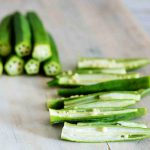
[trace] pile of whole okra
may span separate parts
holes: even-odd
[[[34,12],[28,12],[25,16],[18,12],[5,16],[1,21],[0,26],[0,75],[3,71],[9,75],[14,76],[23,74],[24,72],[29,75],[35,75],[43,72],[47,76],[52,76],[55,78],[47,83],[51,87],[56,86],[65,88],[58,90],[58,94],[63,98],[54,98],[47,101],[47,107],[50,113],[50,120],[51,124],[64,123],[61,135],[61,138],[67,140],[81,142],[94,142],[125,141],[146,139],[150,137],[150,129],[144,123],[140,123],[136,121],[129,121],[132,119],[138,118],[146,114],[146,108],[133,108],[132,106],[141,100],[145,96],[150,93],[150,76],[142,76],[138,73],[132,70],[138,69],[150,63],[150,59],[142,58],[119,59],[103,58],[81,58],[78,62],[75,70],[71,71],[62,72],[61,64],[60,63],[56,44],[52,36],[46,30],[39,16]]]

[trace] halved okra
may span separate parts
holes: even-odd
[[[21,57],[27,56],[31,54],[31,36],[30,27],[28,22],[25,16],[24,17],[21,13],[17,12],[14,15],[13,21],[14,25],[14,29],[15,41],[15,51],[18,56]]]
[[[0,56],[5,57],[9,55],[11,51],[11,23],[12,17],[13,16],[9,15],[5,17],[4,17],[1,22],[0,25]]]
[[[52,124],[59,123],[67,121],[68,122],[79,122],[94,121],[98,121],[98,120],[102,122],[111,122],[123,120],[130,120],[135,118],[140,117],[146,114],[146,109],[144,108],[134,108],[130,109],[112,110],[104,110],[99,108],[95,108],[93,109],[88,110],[84,109],[74,110],[60,109],[62,110],[49,109],[50,117],[50,123]]]
[[[34,12],[28,12],[27,14],[27,18],[29,22],[33,36],[33,48],[32,57],[40,61],[41,62],[46,60],[51,57],[52,53],[51,54],[51,49],[49,41],[49,38],[47,33],[41,20],[38,15]]]
[[[87,125],[83,126],[79,126],[75,124],[65,123],[61,134],[61,139],[77,142],[107,142],[126,141],[141,140],[146,138],[150,138],[150,128],[131,127],[120,126],[112,125],[101,125],[89,126]]]
[[[11,76],[14,76],[22,74],[24,69],[24,60],[21,58],[15,55],[14,55],[10,56],[10,57],[6,62],[4,67],[7,74]]]
[[[98,69],[94,69],[82,68],[84,69],[80,68],[78,68],[73,72],[81,74],[88,74],[86,73],[91,74],[101,73],[112,74],[126,74],[127,72],[125,68],[106,68]]]
[[[137,73],[123,74],[101,74],[103,73],[95,74],[82,74],[77,73],[73,74],[66,74],[58,75],[55,80],[55,83],[53,80],[49,82],[48,83],[49,86],[58,86],[56,85],[63,86],[75,86],[88,85],[97,83],[104,82],[117,79],[125,79],[138,78],[141,76]]]
[[[125,79],[115,80],[99,83],[91,85],[87,85],[78,87],[77,88],[69,89],[62,89],[58,90],[58,94],[62,96],[80,95],[83,95],[95,93],[103,91],[132,91],[142,89],[150,88],[150,76],[146,76],[142,77],[133,79]]]
[[[114,125],[128,127],[134,127],[147,128],[147,125],[142,123],[130,121],[123,121],[111,122],[107,122],[95,121],[91,122],[93,121],[89,122],[78,122],[77,125],[82,126],[88,126],[86,125],[91,126],[95,125],[93,126],[98,125]]]
[[[43,66],[43,70],[44,70],[46,76],[54,76],[58,75],[61,71],[61,66],[59,57],[58,52],[58,51],[55,41],[52,36],[53,35],[49,34],[49,39],[51,48],[52,54],[51,58],[50,58],[44,62]]]
[[[150,64],[150,59],[144,58],[128,58],[123,59],[107,58],[81,58],[78,62],[78,68],[125,68],[127,70],[132,70],[140,68],[148,64]]]
[[[64,108],[64,103],[69,106],[70,105],[74,105],[78,104],[79,105],[83,105],[88,103],[93,102],[97,100],[121,100],[119,101],[124,100],[132,100],[139,101],[141,99],[141,94],[145,92],[144,91],[143,89],[141,92],[141,89],[139,94],[139,91],[120,91],[112,92],[114,91],[110,92],[102,92],[94,94],[84,95],[78,95],[70,97],[64,98],[51,99],[47,100],[47,108],[52,108],[57,109]],[[145,89],[146,92],[148,90],[146,89]],[[143,95],[142,95],[143,98],[145,96]],[[149,92],[150,94],[150,91]]]
[[[24,68],[25,66],[25,70],[28,75],[34,75],[39,73],[40,67],[40,62],[37,60],[32,58],[30,59],[26,62]]]

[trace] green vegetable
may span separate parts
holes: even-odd
[[[150,94],[150,88],[146,88],[148,89],[143,89],[139,90],[139,95],[140,93],[141,97],[144,97]]]
[[[14,76],[22,74],[24,69],[24,60],[21,58],[15,55],[14,55],[10,56],[10,57],[6,62],[4,67],[7,74],[11,76]]]
[[[84,95],[78,95],[66,98],[50,99],[47,101],[47,108],[52,108],[56,109],[63,108],[64,106],[64,102],[66,106],[75,105],[83,105],[88,103],[93,102],[100,100],[128,100],[132,100],[139,101],[141,99],[141,95],[137,92],[139,91],[118,91],[114,92],[102,92],[94,94]]]
[[[98,120],[102,122],[112,122],[122,120],[129,120],[135,118],[140,117],[146,114],[146,109],[144,108],[127,109],[115,110],[104,110],[99,108],[95,108],[95,109],[88,110],[84,109],[78,110],[69,110],[63,109],[59,110],[49,109],[50,114],[50,118],[51,124],[59,123],[67,121],[68,122],[82,122]]]
[[[75,95],[88,94],[104,91],[124,91],[129,90],[127,91],[136,90],[148,88],[150,87],[150,76],[144,76],[146,77],[142,77],[135,79],[129,79],[115,80],[99,83],[91,85],[81,86],[77,88],[71,89],[62,89],[58,91],[58,94],[62,96],[68,96]]]
[[[40,62],[37,60],[32,58],[28,60],[25,65],[25,70],[28,75],[34,75],[39,73],[40,66]]]
[[[131,70],[140,68],[150,63],[150,60],[146,58],[135,58],[121,59],[117,59],[109,58],[111,59],[105,58],[81,58],[78,62],[78,68],[125,68],[127,70]]]
[[[93,74],[99,73],[114,74],[126,74],[127,73],[125,68],[109,68],[95,69],[90,69],[86,68],[88,69],[84,68],[86,69],[82,68],[84,69],[80,68],[82,69],[78,68],[75,70],[75,73],[84,74],[88,74],[86,73]]]
[[[131,121],[123,121],[111,122],[107,122],[95,121],[93,122],[81,122],[77,123],[77,125],[82,126],[91,126],[95,125],[93,126],[98,125],[115,125],[119,126],[132,127],[147,128],[147,126],[145,124]]]
[[[16,54],[20,57],[22,57],[30,55],[31,51],[31,34],[29,24],[26,18],[21,13],[17,12],[14,15],[14,26],[15,42],[15,50]]]
[[[9,15],[5,17],[4,17],[1,22],[0,25],[0,56],[5,57],[9,55],[11,51],[11,21],[12,17],[13,16]]]
[[[3,71],[3,63],[1,59],[0,60],[0,75],[2,75]]]
[[[48,35],[42,23],[42,22],[37,14],[33,12],[28,12],[27,14],[27,18],[29,22],[33,36],[33,48],[32,57],[40,61],[41,62],[46,60],[51,57],[52,53],[51,52],[51,47],[50,47]]]
[[[69,75],[64,74],[60,75],[55,79],[54,78],[55,82],[53,80],[49,82],[48,83],[49,86],[59,85],[60,86],[75,86],[86,85],[98,83],[103,82],[109,81],[117,79],[124,79],[139,78],[140,75],[137,73],[132,73],[123,75],[121,74],[100,74],[102,73],[98,74],[82,74],[77,73]]]
[[[44,63],[43,67],[45,74],[45,75],[50,76],[55,76],[61,72],[61,66],[59,58],[58,51],[55,41],[51,35],[49,33],[49,39],[51,47],[52,54],[51,58],[50,58],[45,62]]]
[[[145,139],[150,137],[150,128],[131,127],[118,126],[112,125],[105,125],[87,126],[79,126],[75,124],[65,123],[61,134],[61,139],[78,142],[108,142],[125,141],[129,141]]]

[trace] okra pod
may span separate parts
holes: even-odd
[[[10,56],[10,57],[6,62],[4,68],[7,74],[11,76],[14,76],[22,74],[24,69],[24,60],[21,58],[15,55],[14,55]]]
[[[46,60],[51,57],[52,53],[51,52],[51,47],[50,47],[48,35],[45,29],[43,24],[42,23],[42,22],[37,14],[33,12],[28,12],[27,14],[27,18],[29,22],[31,29],[31,30],[33,37],[33,48],[32,57],[40,61],[41,62]]]
[[[0,60],[0,75],[2,75],[3,71],[3,63],[1,59]]]
[[[96,121],[92,122],[78,122],[77,125],[82,126],[91,126],[95,125],[93,126],[98,125],[115,125],[119,126],[132,127],[147,128],[147,125],[142,123],[130,121],[123,121],[111,122],[107,122]]]
[[[24,67],[27,74],[30,75],[34,75],[39,73],[40,67],[40,62],[37,60],[32,58],[30,59],[29,59],[26,63]]]
[[[137,73],[124,74],[100,74],[102,73],[98,74],[82,74],[77,73],[69,75],[65,74],[59,75],[55,80],[54,78],[55,82],[55,84],[51,84],[54,83],[54,81],[52,81],[48,82],[48,85],[51,86],[57,85],[62,86],[76,86],[87,85],[103,82],[109,81],[117,79],[125,79],[138,78],[141,76]]]
[[[55,41],[52,36],[53,35],[49,34],[49,38],[52,54],[51,58],[50,58],[45,62],[44,63],[43,68],[46,76],[55,76],[61,72],[61,65],[58,53],[58,51]]]
[[[98,120],[102,122],[112,122],[122,120],[128,120],[143,116],[146,112],[146,109],[144,108],[136,108],[130,109],[112,110],[105,110],[98,108],[94,108],[96,109],[85,110],[87,109],[71,110],[63,109],[59,110],[49,109],[50,115],[50,120],[51,124],[59,123],[67,121],[68,122],[78,122],[95,121],[93,120],[98,121]]]
[[[1,22],[0,25],[0,56],[5,57],[9,55],[11,51],[11,23],[12,17],[13,16],[9,15],[5,17],[4,17]]]
[[[127,70],[132,70],[140,68],[150,63],[150,60],[146,58],[131,58],[125,59],[127,58],[123,59],[103,58],[81,58],[78,62],[78,68],[125,68]]]
[[[80,68],[82,69],[78,68],[73,72],[83,74],[88,74],[86,73],[91,74],[101,73],[112,74],[126,74],[127,72],[125,68],[109,68],[95,69],[90,69],[86,68],[88,69],[84,68],[86,69],[82,68],[84,69]]]
[[[24,17],[21,13],[17,12],[14,15],[13,24],[14,22],[14,27],[15,43],[15,50],[16,54],[20,57],[22,57],[30,55],[31,51],[31,34],[29,24],[25,16]]]
[[[75,124],[65,123],[61,134],[61,139],[78,142],[109,142],[126,141],[141,140],[146,138],[150,138],[150,128],[131,127],[118,126],[112,125],[106,125],[86,126],[79,126]]]
[[[70,89],[62,89],[58,90],[58,94],[62,96],[80,95],[86,94],[90,94],[99,92],[104,91],[132,91],[142,89],[150,88],[150,76],[146,76],[142,77],[133,79],[129,79],[115,80],[99,83],[91,85],[81,86],[76,88]]]
[[[97,100],[121,100],[119,101],[124,100],[132,100],[139,101],[141,99],[141,95],[140,95],[139,91],[118,91],[114,92],[102,92],[94,94],[84,95],[78,95],[70,97],[64,98],[53,99],[49,99],[47,102],[47,108],[52,108],[57,109],[64,108],[64,102],[66,106],[73,105],[77,105],[75,104],[82,105],[87,104],[87,103],[96,101]]]

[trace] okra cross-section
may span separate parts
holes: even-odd
[[[44,63],[43,68],[46,76],[55,76],[61,72],[61,66],[59,58],[58,51],[56,44],[52,36],[52,35],[49,34],[49,38],[52,54],[51,58],[50,58],[45,62]]]
[[[81,58],[78,62],[78,68],[125,68],[127,70],[131,70],[140,68],[150,63],[150,60],[146,58],[131,58],[123,59],[107,58]]]
[[[99,92],[104,91],[132,91],[141,89],[145,89],[150,87],[150,76],[144,76],[146,77],[142,77],[133,79],[127,79],[115,80],[99,83],[91,85],[81,86],[76,88],[70,89],[62,89],[58,91],[58,94],[62,96],[80,95],[90,94]]]
[[[25,16],[24,17],[21,13],[17,12],[14,15],[14,20],[13,18],[14,26],[15,42],[15,50],[16,54],[20,57],[22,57],[30,55],[31,51],[31,34],[29,24]]]
[[[56,85],[65,86],[73,86],[88,85],[102,82],[118,79],[125,79],[138,78],[141,76],[137,73],[133,73],[127,74],[121,75],[123,74],[101,74],[103,73],[95,74],[84,74],[77,73],[73,74],[67,74],[57,75],[59,76],[55,79],[53,79],[57,82],[55,82]],[[54,85],[54,84],[51,84],[51,81],[47,84],[50,86]],[[54,82],[52,80],[52,82],[52,83]]]
[[[112,122],[122,120],[128,120],[143,116],[146,112],[146,109],[144,108],[136,108],[130,109],[112,110],[105,110],[98,108],[94,108],[96,109],[85,110],[87,109],[73,110],[69,110],[63,109],[59,110],[49,109],[50,115],[50,120],[51,124],[59,123],[67,121],[68,122],[84,122],[89,121],[100,120],[102,122]]]
[[[39,73],[40,66],[40,62],[37,60],[32,58],[28,60],[25,65],[25,70],[28,75],[34,75]]]
[[[78,142],[111,142],[122,141],[126,141],[141,140],[146,138],[150,138],[150,128],[131,127],[118,126],[112,125],[103,125],[89,126],[87,125],[83,126],[79,126],[75,124],[65,123],[61,134],[61,139]]]
[[[31,29],[33,37],[33,48],[32,57],[40,61],[41,62],[46,60],[51,57],[52,53],[51,54],[51,49],[49,41],[48,35],[41,20],[37,14],[33,12],[28,12],[27,14],[27,18],[29,22]]]
[[[11,24],[12,16],[10,15],[5,17],[4,17],[1,22],[0,25],[0,56],[5,57],[9,55],[11,51]]]
[[[22,74],[24,69],[24,60],[21,58],[15,55],[11,56],[6,62],[4,68],[5,66],[5,70],[7,74],[13,76]]]

